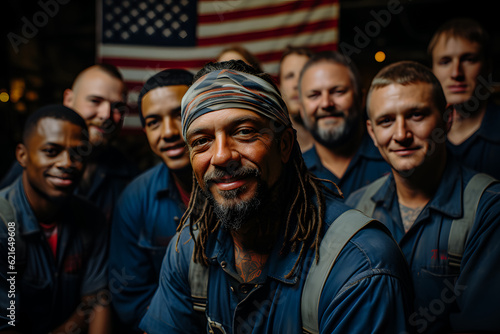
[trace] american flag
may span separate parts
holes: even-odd
[[[186,68],[194,73],[206,63],[214,60],[223,49],[233,45],[240,45],[252,52],[260,61],[264,70],[273,75],[277,74],[281,54],[288,45],[307,46],[316,51],[336,49],[338,40],[339,0],[123,0],[96,0],[99,11],[97,45],[97,61],[114,64],[121,70],[129,89],[129,104],[134,111],[138,94],[143,84],[149,77],[166,68]],[[133,112],[125,118],[124,128],[140,128],[138,117]]]

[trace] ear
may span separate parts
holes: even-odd
[[[366,122],[367,131],[371,138],[374,144],[374,146],[378,148],[378,146],[374,132],[372,124],[372,122],[369,118]]]
[[[67,107],[72,107],[74,100],[74,92],[70,89],[65,89],[63,93],[63,105]]]
[[[296,143],[293,129],[289,127],[290,128],[286,128],[281,136],[280,145],[281,159],[284,164],[287,163],[290,157],[293,147],[294,144]]]
[[[26,146],[23,144],[21,143],[16,146],[16,158],[19,163],[23,168],[23,169],[26,168],[28,160],[28,154]]]

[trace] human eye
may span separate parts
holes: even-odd
[[[449,64],[451,62],[451,58],[447,57],[442,57],[444,58],[439,59],[438,64],[439,65],[443,66]]]
[[[388,116],[384,116],[379,118],[378,118],[376,122],[376,125],[384,127],[387,127],[391,125],[393,121],[394,120],[390,117]]]
[[[470,54],[463,57],[462,61],[470,63],[476,63],[480,60],[479,59],[478,55],[472,54]]]
[[[59,150],[55,147],[51,146],[47,146],[47,147],[42,148],[42,152],[47,156],[50,157],[54,157],[58,155],[60,150]]]
[[[308,94],[307,93],[307,98],[313,100],[317,99],[320,95],[320,93],[318,92],[312,92]]]
[[[194,149],[201,149],[206,145],[209,143],[209,138],[205,137],[198,137],[191,140],[189,146]]]
[[[159,120],[156,118],[148,118],[145,123],[146,127],[150,129],[154,129],[158,127],[159,123]]]

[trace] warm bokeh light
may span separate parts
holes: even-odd
[[[9,100],[9,94],[6,92],[1,92],[0,95],[0,102],[8,102]]]
[[[383,51],[380,51],[376,52],[375,56],[375,60],[378,62],[383,62],[386,58],[386,56],[384,52]]]

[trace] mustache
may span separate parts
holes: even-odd
[[[261,173],[260,170],[256,169],[256,168],[240,166],[241,167],[235,168],[237,169],[228,167],[226,168],[217,167],[211,172],[206,174],[203,179],[205,185],[209,185],[213,183],[221,181],[228,178],[241,178],[249,176],[260,177]]]
[[[322,108],[322,110],[317,113],[316,116],[317,119],[324,117],[328,117],[332,116],[337,117],[341,117],[345,118],[348,116],[347,115],[344,111],[336,109],[335,107],[325,107],[327,108]]]

